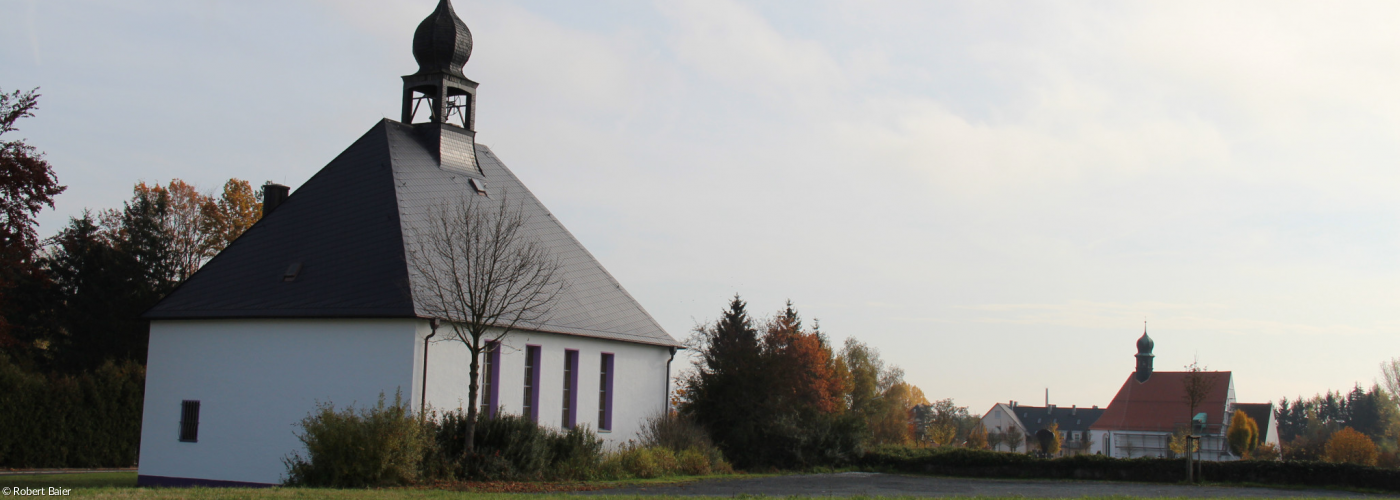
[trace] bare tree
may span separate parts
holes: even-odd
[[[1012,453],[1017,452],[1020,446],[1025,441],[1022,433],[1019,429],[1011,428],[1006,431],[1005,436],[1005,442]]]
[[[1391,401],[1400,406],[1400,358],[1392,358],[1391,360],[1381,363],[1382,377],[1381,384],[1391,397]]]
[[[1192,364],[1185,367],[1188,373],[1183,380],[1183,397],[1189,408],[1187,419],[1188,425],[1197,412],[1196,409],[1203,403],[1213,390],[1215,385],[1215,379],[1206,376],[1207,368],[1200,366],[1197,359]]]
[[[465,194],[462,198],[442,203],[429,213],[426,228],[413,236],[407,249],[416,275],[414,294],[427,312],[448,325],[452,340],[461,341],[470,350],[468,397],[464,455],[474,450],[474,427],[478,411],[479,371],[480,357],[487,347],[523,327],[537,327],[547,320],[552,306],[567,287],[561,272],[561,263],[527,228],[528,218],[520,205],[511,205],[504,197],[499,201],[473,194]]]
[[[1215,379],[1205,376],[1207,369],[1199,365],[1198,360],[1193,359],[1193,363],[1185,367],[1188,373],[1183,380],[1183,397],[1189,408],[1187,424],[1189,430],[1192,425],[1192,420],[1196,414],[1196,410],[1206,399],[1213,390],[1215,385]],[[1188,472],[1187,477],[1189,483],[1198,480],[1193,463],[1196,459],[1192,457],[1192,452],[1188,450],[1187,455]]]
[[[999,428],[995,431],[989,433],[987,437],[989,449],[993,451],[1000,451],[998,447],[1006,441],[1006,435]]]

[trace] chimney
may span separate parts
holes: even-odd
[[[273,183],[268,183],[263,186],[263,197],[262,216],[264,217],[273,211],[289,197],[290,187]]]
[[[1071,415],[1073,415],[1077,414],[1077,405],[1072,405],[1071,410]]]

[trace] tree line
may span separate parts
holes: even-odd
[[[1361,457],[1370,457],[1358,461],[1369,465],[1400,466],[1400,458],[1396,457],[1400,448],[1400,403],[1392,393],[1375,384],[1368,390],[1358,385],[1348,392],[1331,391],[1308,398],[1300,396],[1291,401],[1286,398],[1280,400],[1275,410],[1275,416],[1283,458],[1290,460],[1329,460],[1329,443],[1346,443],[1347,448],[1358,448]]]
[[[746,303],[736,294],[717,321],[697,327],[687,344],[698,354],[692,369],[682,376],[676,400],[678,413],[705,429],[728,458],[741,468],[804,467],[848,462],[869,446],[884,444],[950,444],[968,433],[976,419],[948,399],[931,405],[919,388],[905,381],[903,370],[881,360],[878,350],[851,337],[837,350],[815,321],[808,329],[790,301],[770,318],[759,320],[749,314]]]
[[[95,370],[105,362],[144,364],[149,325],[138,317],[260,218],[260,191],[244,180],[230,178],[218,193],[205,192],[177,178],[164,185],[136,183],[131,197],[119,208],[85,210],[51,237],[39,239],[35,217],[45,207],[53,209],[55,198],[66,190],[43,153],[21,140],[0,141],[0,271],[0,353],[28,372],[74,374]],[[0,93],[0,135],[14,132],[19,119],[33,116],[40,95],[33,91]]]

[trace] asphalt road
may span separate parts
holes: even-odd
[[[800,475],[737,479],[708,480],[672,486],[632,487],[592,491],[578,493],[585,495],[609,495],[618,494],[641,495],[732,496],[744,494],[782,497],[791,496],[911,496],[934,497],[970,496],[1018,496],[1043,498],[1099,496],[1172,497],[1208,498],[1213,497],[1330,497],[1343,498],[1386,497],[1328,490],[1312,490],[1206,486],[1098,481],[1011,480],[957,478],[871,473],[847,472],[848,473]]]

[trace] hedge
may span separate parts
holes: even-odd
[[[25,372],[0,353],[0,468],[74,468],[127,467],[137,464],[144,388],[144,368],[133,362],[122,364],[108,363],[94,372],[75,376],[48,376]]]
[[[1158,458],[1117,459],[1096,455],[1084,455],[1052,459],[1042,459],[1023,454],[961,449],[920,449],[897,447],[885,447],[867,453],[860,462],[863,467],[903,472],[972,477],[1113,480],[1169,483],[1185,481],[1185,460]],[[1302,486],[1329,486],[1391,491],[1400,491],[1400,470],[1357,465],[1315,462],[1233,461],[1229,462],[1203,462],[1202,474],[1205,481],[1220,483],[1248,483]]]

